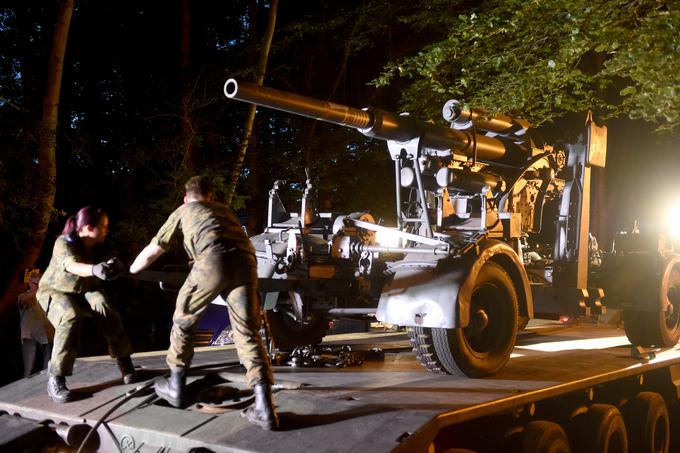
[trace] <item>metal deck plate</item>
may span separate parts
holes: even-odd
[[[335,342],[354,343],[353,348],[358,349],[387,345],[392,348],[402,346],[401,352],[387,352],[384,362],[365,362],[362,366],[343,369],[275,367],[275,379],[308,384],[300,389],[278,391],[275,398],[282,424],[281,431],[268,432],[248,423],[237,410],[216,414],[201,413],[194,407],[176,409],[143,396],[133,399],[114,412],[99,430],[103,451],[156,451],[160,446],[181,452],[200,446],[215,451],[291,452],[296,451],[390,451],[408,443],[409,434],[420,432],[433,421],[450,423],[472,417],[482,402],[487,407],[498,401],[552,389],[601,374],[638,368],[641,362],[630,357],[630,348],[622,330],[593,326],[581,326],[551,332],[526,335],[520,338],[508,365],[494,378],[466,379],[429,374],[421,367],[410,350],[405,335],[358,334],[354,337],[344,335]],[[68,379],[69,387],[83,398],[68,404],[53,404],[45,392],[45,374],[15,382],[0,389],[0,410],[34,420],[49,420],[94,424],[134,385],[122,386],[115,362],[107,358],[87,358],[77,360],[74,376]],[[236,359],[233,347],[199,349],[195,357],[192,381]],[[149,377],[164,370],[164,353],[134,355],[135,365],[145,367]],[[654,361],[677,359],[680,355],[676,349],[660,353]]]

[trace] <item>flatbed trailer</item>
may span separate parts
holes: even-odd
[[[240,407],[248,403],[247,393],[230,405],[193,404],[183,409],[172,408],[155,397],[150,389],[125,397],[144,384],[122,385],[114,361],[107,358],[79,358],[68,386],[81,398],[65,405],[53,403],[45,392],[47,375],[43,372],[0,388],[0,425],[5,432],[8,427],[23,426],[3,435],[6,443],[0,449],[23,448],[52,428],[75,445],[95,425],[97,450],[110,452],[187,451],[245,452],[364,452],[432,452],[458,448],[474,451],[527,451],[523,439],[529,426],[560,426],[568,434],[572,451],[580,451],[585,437],[601,435],[588,408],[604,406],[618,408],[625,416],[631,443],[646,416],[629,409],[641,391],[661,395],[671,416],[654,422],[654,436],[680,436],[672,427],[676,422],[680,379],[680,347],[654,352],[632,349],[622,329],[593,324],[566,326],[553,323],[531,330],[519,338],[508,365],[494,377],[475,379],[438,375],[425,371],[415,357],[403,332],[373,332],[326,337],[326,344],[348,344],[355,350],[379,347],[385,352],[385,361],[366,361],[360,366],[339,369],[274,366],[276,380],[285,387],[274,395],[283,427],[274,433],[262,430],[240,417]],[[233,345],[198,349],[189,387],[206,382],[206,376],[233,376],[230,382],[220,381],[221,388],[246,389],[239,377]],[[165,373],[164,352],[135,354],[134,361],[149,384],[155,375]],[[596,440],[587,440],[588,449],[596,444]],[[539,443],[533,451],[542,451]]]

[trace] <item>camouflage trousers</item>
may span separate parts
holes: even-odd
[[[236,250],[222,255],[201,256],[197,259],[179,293],[177,298],[170,338],[170,345],[167,356],[167,362],[170,367],[184,366],[189,367],[193,357],[193,342],[196,326],[208,304],[220,294],[225,294],[233,333],[233,337],[239,359],[246,369],[246,378],[251,387],[259,383],[273,383],[273,379],[270,362],[259,333],[261,322],[260,303],[257,291],[257,272],[255,259],[252,254]]]
[[[71,376],[73,369],[73,365],[77,356],[82,322],[84,316],[91,316],[107,340],[110,354],[112,358],[125,357],[131,355],[132,349],[130,342],[124,332],[120,317],[116,310],[111,306],[102,292],[98,291],[92,291],[81,294],[69,294],[53,291],[46,291],[40,290],[37,295],[38,302],[45,312],[48,319],[55,329],[54,341],[49,368],[51,374],[61,376]]]

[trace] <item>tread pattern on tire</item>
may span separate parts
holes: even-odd
[[[657,347],[666,348],[675,346],[680,338],[680,324],[676,317],[675,325],[671,326],[667,325],[666,313],[661,311],[651,311],[644,309],[636,310],[634,306],[633,309],[625,309],[623,312],[623,317],[625,332],[631,344],[646,347]],[[671,281],[676,291],[678,290],[678,281],[680,278],[680,270],[676,264],[675,268],[671,270],[669,277],[669,281],[664,281],[664,285]],[[657,298],[657,306],[661,309],[662,300]],[[661,284],[661,276],[658,276],[659,284]],[[674,304],[677,310],[677,300]]]
[[[660,394],[655,392],[644,391],[639,393],[624,406],[622,411],[628,430],[630,452],[640,452],[657,451],[668,452],[671,439],[670,415],[664,399]],[[663,435],[662,445],[654,445],[660,440]],[[658,426],[660,421],[663,426]],[[661,427],[661,431],[656,430]]]
[[[432,373],[439,374],[447,374],[435,351],[432,336],[432,329],[415,326],[413,327],[408,327],[407,332],[412,349],[422,366]]]
[[[568,453],[571,451],[567,435],[563,428],[558,424],[550,421],[540,420],[530,422],[525,426],[521,446],[521,453],[557,453],[555,452]]]
[[[485,373],[479,373],[474,376],[465,372],[456,362],[455,354],[451,350],[451,345],[449,339],[450,334],[449,329],[439,328],[430,328],[418,326],[408,327],[407,331],[412,348],[422,366],[432,373],[439,374],[447,374],[459,377],[479,377],[487,374]],[[508,290],[514,292],[514,287],[510,278],[500,265],[489,261],[486,265],[501,271],[506,276],[507,280]],[[516,323],[519,323],[518,311],[518,307],[515,308]]]
[[[605,451],[628,451],[628,443],[626,426],[622,415],[617,407],[609,404],[596,403],[591,405],[586,413],[580,415],[575,419],[572,434],[574,442],[574,451],[586,453],[593,453]],[[613,450],[610,442],[618,433],[618,437],[620,450]]]

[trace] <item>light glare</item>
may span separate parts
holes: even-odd
[[[667,225],[668,231],[672,236],[676,237],[680,237],[680,202],[676,202],[672,204],[667,214]]]
[[[382,228],[376,231],[376,244],[387,247],[398,247],[400,244],[400,238],[394,231],[387,229],[382,229]]]

